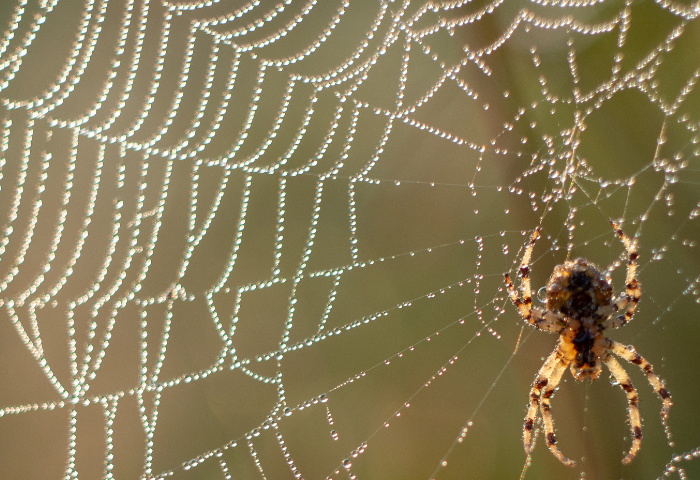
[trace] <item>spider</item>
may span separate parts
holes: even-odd
[[[544,331],[559,333],[559,341],[538,372],[531,389],[527,414],[524,420],[523,441],[525,450],[528,455],[534,447],[532,432],[539,405],[543,419],[546,443],[553,455],[567,466],[574,466],[576,462],[565,457],[557,446],[550,406],[550,400],[568,365],[576,381],[581,381],[588,377],[594,380],[600,375],[604,362],[627,396],[632,445],[621,463],[629,464],[640,449],[642,434],[637,393],[629,376],[613,355],[620,357],[641,368],[662,402],[661,418],[665,425],[672,402],[663,380],[654,373],[652,366],[630,346],[626,346],[605,337],[603,331],[607,328],[619,328],[630,322],[640,298],[641,292],[636,276],[638,255],[636,246],[615,222],[610,223],[624,245],[628,255],[625,292],[616,297],[612,295],[611,278],[585,259],[579,258],[555,267],[546,287],[546,308],[533,307],[529,265],[535,243],[539,237],[540,227],[535,230],[525,250],[520,268],[522,299],[506,273],[505,284],[511,300],[521,315],[530,325]]]

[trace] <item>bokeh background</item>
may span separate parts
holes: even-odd
[[[700,120],[698,3],[686,2],[426,2],[328,1],[192,2],[59,0],[1,2],[0,87],[2,125],[0,291],[0,478],[268,478],[448,479],[537,478],[700,478],[700,431],[698,358],[700,288],[698,154]],[[674,446],[669,446],[659,415],[660,402],[637,367],[623,363],[639,391],[644,435],[641,451],[628,467],[620,463],[630,444],[625,395],[605,371],[597,381],[576,383],[567,372],[552,402],[560,448],[579,465],[567,468],[552,456],[540,438],[530,460],[523,451],[521,432],[531,382],[557,338],[527,327],[504,295],[503,273],[516,273],[530,231],[543,227],[531,264],[534,292],[545,284],[555,265],[579,255],[611,271],[618,291],[624,283],[625,251],[608,224],[614,218],[639,244],[642,299],[632,322],[609,337],[636,348],[665,380],[674,402],[669,421]]]

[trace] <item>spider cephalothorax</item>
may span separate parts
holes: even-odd
[[[523,432],[524,448],[529,455],[533,445],[532,433],[539,406],[542,414],[547,445],[554,455],[565,464],[572,466],[576,463],[565,457],[557,447],[550,407],[550,399],[568,365],[575,380],[581,381],[588,377],[594,380],[600,375],[603,362],[626,393],[628,401],[632,446],[622,462],[628,464],[640,449],[642,435],[637,393],[628,375],[612,355],[616,355],[640,367],[650,383],[662,400],[662,421],[666,420],[672,401],[663,381],[653,372],[652,366],[631,347],[607,339],[602,332],[607,328],[620,328],[631,319],[641,295],[636,273],[638,255],[635,245],[614,222],[610,222],[628,252],[628,261],[625,292],[614,298],[610,278],[602,273],[596,266],[581,258],[556,266],[547,284],[545,296],[546,310],[532,305],[531,286],[529,276],[529,264],[540,229],[536,229],[525,251],[520,269],[522,299],[515,289],[507,273],[504,277],[510,298],[525,320],[534,327],[560,335],[557,345],[537,374],[532,387]]]

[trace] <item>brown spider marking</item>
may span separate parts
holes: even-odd
[[[523,318],[532,326],[545,331],[559,334],[557,345],[538,372],[531,388],[529,405],[523,428],[523,440],[526,453],[530,454],[533,447],[532,431],[539,407],[543,420],[546,442],[551,452],[565,465],[574,466],[576,462],[565,457],[557,447],[551,413],[550,400],[567,367],[578,382],[588,378],[594,380],[599,377],[604,362],[627,396],[632,445],[621,463],[629,464],[640,449],[642,434],[637,393],[628,375],[613,355],[620,357],[642,369],[651,385],[662,400],[661,415],[669,440],[670,436],[666,422],[672,402],[662,380],[653,371],[653,367],[630,346],[626,346],[608,339],[603,334],[604,329],[621,327],[631,320],[641,295],[639,284],[636,278],[638,254],[635,243],[625,235],[615,222],[610,223],[624,245],[628,255],[625,292],[614,297],[610,277],[605,275],[593,264],[582,258],[567,261],[555,267],[546,287],[546,309],[532,305],[529,262],[540,231],[539,226],[534,232],[525,250],[520,268],[522,299],[506,273],[505,284],[511,300]]]

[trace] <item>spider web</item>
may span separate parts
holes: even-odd
[[[698,362],[700,283],[700,181],[699,3],[666,1],[400,2],[353,1],[199,2],[20,0],[0,5],[4,31],[0,46],[1,134],[0,223],[0,478],[9,478],[590,478],[695,478],[700,476],[700,430]],[[644,437],[639,454],[629,467],[619,463],[630,444],[624,393],[603,374],[597,382],[576,383],[567,372],[552,403],[560,449],[580,464],[573,470],[558,463],[541,440],[528,459],[520,437],[530,384],[556,337],[526,327],[504,292],[503,273],[517,270],[529,232],[543,228],[531,262],[533,289],[543,286],[555,265],[580,255],[611,271],[617,292],[624,283],[625,251],[608,224],[612,218],[639,244],[642,300],[631,324],[608,335],[645,355],[672,393],[669,442],[659,418],[660,402],[637,367],[624,363],[639,391]]]

